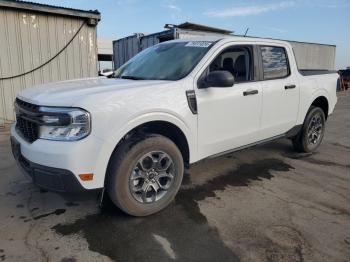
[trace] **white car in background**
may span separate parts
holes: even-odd
[[[99,71],[99,76],[104,76],[109,77],[113,75],[114,71],[111,69],[103,69]]]

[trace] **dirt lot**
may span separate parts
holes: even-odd
[[[283,140],[216,159],[202,161],[187,171],[181,191],[171,206],[158,214],[145,218],[135,218],[125,215],[108,204],[102,210],[98,208],[96,194],[76,196],[67,196],[41,191],[23,176],[16,166],[10,152],[9,133],[5,128],[0,133],[0,261],[185,261],[350,261],[350,92],[341,94],[335,113],[328,121],[327,131],[323,145],[313,155],[297,154],[292,151],[289,141]]]

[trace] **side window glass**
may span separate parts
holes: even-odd
[[[289,75],[289,68],[288,61],[285,49],[283,47],[261,46],[261,51],[263,63],[263,67],[264,79],[266,80],[285,77]]]
[[[252,72],[252,58],[251,49],[244,47],[232,47],[234,48],[229,48],[225,50],[219,55],[216,57],[209,67],[209,72],[213,71],[224,70],[230,72],[235,78],[235,82],[243,82],[252,80],[253,77]]]

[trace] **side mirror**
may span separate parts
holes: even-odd
[[[234,84],[234,78],[232,74],[228,71],[212,71],[203,79],[203,83],[200,86],[200,88],[213,87],[232,87]]]

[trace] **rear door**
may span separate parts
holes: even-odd
[[[262,86],[263,100],[261,126],[260,135],[260,139],[266,139],[283,134],[295,126],[297,118],[299,105],[299,88],[297,78],[292,72],[286,47],[280,46],[268,46],[260,45],[259,47],[261,60],[262,76]]]

